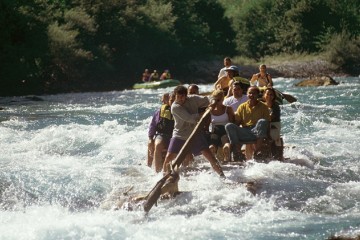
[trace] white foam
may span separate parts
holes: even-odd
[[[360,192],[358,188],[360,180],[358,141],[359,129],[358,110],[355,104],[347,104],[360,95],[354,89],[360,84],[346,79],[344,84],[331,88],[295,88],[291,86],[297,79],[273,79],[276,86],[300,99],[296,103],[282,105],[283,137],[285,141],[285,157],[289,157],[291,161],[301,160],[302,164],[272,162],[268,164],[252,162],[245,168],[228,167],[225,171],[227,180],[221,180],[201,156],[192,167],[200,171],[182,171],[178,189],[185,192],[175,199],[159,202],[146,218],[142,209],[135,211],[106,211],[99,209],[100,204],[112,193],[134,186],[133,194],[148,193],[163,176],[146,167],[147,131],[153,112],[160,106],[159,96],[172,88],[157,90],[130,90],[122,92],[71,94],[44,96],[45,102],[27,106],[11,105],[1,117],[0,130],[0,203],[3,208],[0,213],[0,239],[167,239],[171,238],[200,239],[254,239],[324,238],[330,232],[339,232],[345,228],[356,225],[360,216],[358,203]],[[213,85],[200,85],[200,92],[209,92]],[[248,190],[249,185],[255,195]]]

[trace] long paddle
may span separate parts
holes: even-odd
[[[203,126],[206,120],[206,118],[209,114],[212,108],[208,108],[204,113],[201,118],[196,125],[194,129],[191,134],[182,147],[180,151],[176,157],[174,162],[172,164],[172,169],[175,169],[176,167],[180,167],[181,163],[184,161],[186,156],[189,151],[190,145],[194,138],[194,136],[198,134],[203,128]],[[171,173],[167,173],[161,180],[159,180],[155,186],[149,193],[144,204],[144,210],[145,212],[149,212],[154,204],[156,203],[159,198],[161,194],[161,189],[165,183],[167,179],[167,178],[171,176]]]
[[[295,97],[289,94],[283,93],[276,89],[274,90],[279,93],[282,97],[290,103],[296,102],[297,100]]]

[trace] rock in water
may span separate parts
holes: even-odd
[[[334,85],[338,85],[339,83],[337,82],[329,76],[319,76],[304,80],[294,85],[297,86],[301,87],[308,86],[325,86]]]

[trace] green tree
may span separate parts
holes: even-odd
[[[47,53],[46,26],[42,20],[42,16],[34,13],[41,7],[35,2],[3,0],[0,4],[1,11],[0,12],[0,75],[0,91],[1,95],[27,94],[41,92],[43,84],[42,78],[48,57]]]
[[[179,17],[175,23],[176,34],[185,55],[193,58],[197,58],[211,54],[224,54],[231,53],[233,49],[233,42],[234,32],[231,27],[227,18],[223,15],[224,9],[216,0],[189,0],[187,1],[171,1],[174,7],[174,14]]]
[[[282,53],[306,52],[311,53],[320,51],[319,38],[324,35],[330,33],[339,33],[345,29],[351,34],[359,34],[359,1],[351,0],[342,1],[328,0],[247,0],[219,0],[226,9],[225,14],[231,19],[232,25],[236,33],[236,43],[239,54],[258,59],[265,55],[270,55]]]
[[[175,76],[188,77],[187,63],[191,60],[202,60],[225,55],[241,55],[259,60],[266,55],[301,52],[310,53],[325,51],[333,63],[343,68],[357,69],[357,54],[360,29],[360,1],[356,0],[186,0],[114,0],[110,1],[94,0],[47,0],[19,1],[1,0],[0,5],[0,89],[0,95],[11,95],[76,91],[112,90],[129,87],[139,79],[144,68],[158,69],[169,68]],[[338,62],[335,56],[341,56]]]
[[[344,32],[332,35],[331,39],[327,45],[323,46],[323,50],[329,61],[336,66],[341,70],[349,73],[358,74],[360,70],[360,64],[359,60],[360,52],[360,36],[355,37],[348,33],[349,32],[344,31]]]
[[[92,39],[96,32],[96,24],[93,17],[88,14],[85,9],[79,7],[75,7],[64,11],[63,18],[50,24],[49,24],[47,33],[50,45],[50,50],[52,57],[52,70],[51,74],[53,80],[52,84],[56,83],[56,85],[61,84],[63,88],[70,86],[75,89],[83,86],[87,73],[90,69],[88,67],[94,59],[94,55],[91,46]]]

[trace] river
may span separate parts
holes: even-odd
[[[162,176],[146,166],[147,130],[152,114],[160,105],[160,96],[172,88],[153,90],[132,90],[108,92],[81,93],[40,96],[43,101],[22,97],[0,98],[0,134],[0,239],[182,239],[325,239],[334,234],[350,236],[360,235],[360,78],[335,78],[340,82],[338,86],[299,88],[293,86],[299,79],[275,78],[274,85],[280,90],[296,97],[299,101],[282,105],[282,132],[285,144],[285,157],[295,161],[299,159],[308,164],[302,165],[274,161],[267,164],[252,162],[245,168],[229,167],[225,169],[226,180],[220,179],[203,158],[197,157],[193,167],[180,173],[179,189],[186,192],[173,199],[161,201],[146,216],[140,208],[133,211],[119,210],[108,210],[103,207],[104,202],[110,202],[131,187],[133,194],[148,192]],[[256,182],[256,194],[250,193],[243,182]],[[211,85],[200,85],[200,92],[211,90]]]

